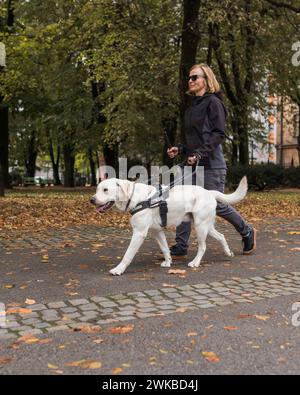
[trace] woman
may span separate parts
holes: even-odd
[[[225,124],[227,112],[222,100],[220,92],[220,87],[214,74],[210,67],[204,64],[196,64],[190,70],[188,84],[189,89],[187,93],[194,96],[192,104],[186,111],[185,116],[185,126],[186,146],[168,148],[167,152],[170,158],[182,153],[187,155],[187,165],[194,165],[198,162],[199,166],[204,166],[204,188],[208,190],[216,190],[224,192],[226,174],[227,168],[224,157],[221,144],[224,139],[225,133]],[[248,224],[234,208],[229,205],[218,203],[216,211],[217,215],[231,223],[242,237],[243,247],[243,253],[247,255],[251,254],[256,248],[256,230]],[[171,254],[174,259],[179,258],[186,257],[191,229],[191,222],[182,222],[176,229],[176,245],[171,248]]]

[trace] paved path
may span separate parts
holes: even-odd
[[[108,274],[109,269],[117,264],[125,250],[130,237],[130,231],[92,226],[77,227],[56,231],[50,230],[44,235],[0,239],[0,303],[7,314],[0,327],[0,374],[18,373],[57,374],[67,373],[100,374],[123,373],[127,374],[156,373],[176,374],[245,373],[299,373],[300,329],[292,325],[292,305],[300,300],[300,221],[272,219],[260,227],[258,252],[249,258],[240,254],[240,240],[229,226],[219,223],[236,255],[232,260],[223,256],[216,241],[209,239],[207,252],[199,269],[187,268],[187,261],[174,263],[174,268],[186,271],[173,275],[159,265],[156,245],[148,238],[141,251],[123,276],[113,277]],[[69,364],[84,359],[101,361],[101,368],[96,370]],[[33,336],[31,343],[19,344],[20,336]],[[215,352],[218,360],[208,361],[204,352]],[[195,252],[196,244],[193,238],[190,250],[190,258]],[[174,235],[170,230],[167,236],[171,244]],[[1,358],[7,361],[1,368]]]

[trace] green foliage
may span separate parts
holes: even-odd
[[[246,175],[248,180],[249,189],[258,190],[272,189],[276,188],[285,187],[300,187],[300,167],[294,168],[296,167],[285,168],[279,165],[271,164],[261,164],[247,167],[238,166],[240,167],[228,167],[227,184],[228,187],[233,188],[237,186],[243,176]]]
[[[15,3],[15,23],[13,28],[3,28],[6,8],[1,1],[0,41],[5,42],[7,53],[7,70],[0,74],[0,94],[10,106],[11,162],[23,163],[26,158],[27,146],[33,131],[36,135],[36,142],[40,157],[49,155],[49,142],[53,145],[55,152],[64,144],[72,144],[76,153],[81,155],[80,163],[88,150],[99,151],[104,144],[119,146],[119,155],[150,165],[159,162],[163,144],[163,121],[179,116],[178,74],[181,51],[181,30],[183,14],[183,2],[178,0],[47,0],[21,0]],[[253,117],[254,113],[267,114],[268,108],[266,97],[269,92],[289,95],[294,98],[300,98],[298,87],[299,77],[297,68],[291,65],[292,44],[297,41],[297,14],[290,10],[272,6],[268,1],[254,0],[213,0],[201,3],[198,28],[199,42],[197,62],[206,61],[211,53],[212,66],[222,84],[229,113],[227,132],[229,139],[238,139],[236,122],[246,130],[247,136],[256,141],[265,142],[267,131],[259,117]],[[211,26],[219,28],[218,52],[212,48]],[[92,83],[103,87],[98,97],[92,97]],[[225,73],[221,72],[218,54],[222,57]],[[225,149],[230,157],[232,146],[230,141]],[[105,122],[98,123],[100,114]]]

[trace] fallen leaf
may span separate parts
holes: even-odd
[[[16,286],[12,284],[11,284],[4,285],[4,288],[9,289],[11,289],[15,287]]]
[[[122,372],[124,370],[121,368],[116,368],[112,369],[112,371],[113,374],[118,374]]]
[[[82,327],[77,327],[73,329],[74,332],[91,333],[97,333],[101,331],[101,327],[99,326],[84,326]]]
[[[195,332],[190,332],[186,335],[189,337],[193,336],[197,336],[199,334]]]
[[[104,340],[100,338],[93,341],[93,342],[97,344],[100,344],[104,342]]]
[[[179,307],[181,308],[177,308],[176,311],[177,312],[184,313],[190,309],[186,307]]]
[[[58,369],[58,366],[50,364],[47,365],[49,369]]]
[[[271,317],[267,316],[259,315],[254,315],[254,317],[260,320],[266,321],[267,320]]]
[[[11,362],[12,360],[12,358],[10,357],[1,357],[0,355],[0,366],[2,366]]]
[[[169,272],[167,273],[172,274],[186,274],[186,270],[178,269],[171,269],[167,271]]]
[[[21,308],[15,307],[17,308],[11,308],[6,311],[6,313],[7,315],[12,314],[28,314],[32,313],[32,310],[31,309]]]
[[[66,366],[75,367],[79,367],[87,369],[98,369],[102,367],[102,366],[101,362],[90,360],[86,360],[85,359],[81,360],[72,362],[66,364]]]
[[[300,235],[300,231],[291,231],[287,233],[290,235]]]
[[[241,314],[236,318],[240,318],[240,319],[252,317],[252,315],[250,314]]]
[[[202,352],[202,355],[210,362],[220,362],[220,358],[213,352],[209,351],[204,351],[206,352]]]
[[[134,325],[130,325],[126,326],[118,327],[109,328],[109,332],[115,334],[124,334],[128,333],[132,331],[134,327]]]
[[[36,304],[36,301],[32,299],[26,299],[25,302],[25,304],[32,305]]]
[[[224,329],[232,331],[232,330],[236,330],[239,328],[235,326],[225,326]]]

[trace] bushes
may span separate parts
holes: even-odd
[[[296,187],[300,188],[300,167],[293,167],[285,168],[279,165],[271,164],[261,164],[245,167],[229,167],[227,177],[227,183],[226,183],[229,188],[235,188],[238,184],[241,178],[246,175],[248,179],[249,189],[255,190],[259,190],[270,189],[281,187]]]

